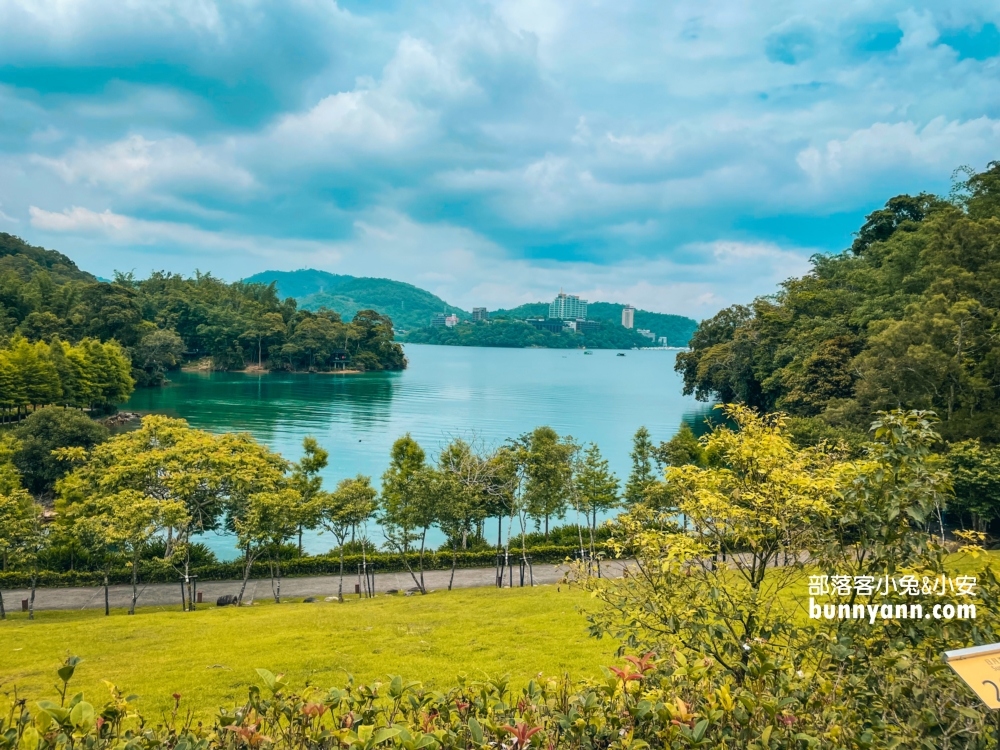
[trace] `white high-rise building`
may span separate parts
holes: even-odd
[[[632,329],[634,326],[634,318],[635,308],[630,305],[626,305],[622,310],[622,326],[628,329]]]
[[[561,291],[556,298],[549,306],[548,318],[552,319],[571,320],[581,319],[586,321],[588,300],[582,300],[578,295],[568,295]]]

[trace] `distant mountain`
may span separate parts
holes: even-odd
[[[667,337],[668,345],[681,347],[686,346],[698,325],[697,321],[684,316],[658,313],[637,309],[634,316],[634,328],[639,329],[648,329],[655,333],[657,337]],[[539,302],[526,304],[510,309],[500,309],[489,313],[491,318],[506,317],[513,319],[522,319],[547,316],[548,303]],[[620,324],[622,310],[625,304],[601,302],[590,302],[587,309],[588,319],[606,321]]]
[[[295,298],[300,308],[314,310],[324,307],[336,311],[349,321],[360,309],[373,309],[392,318],[395,328],[406,330],[428,326],[432,316],[443,312],[456,314],[460,319],[468,319],[468,313],[447,303],[431,293],[410,284],[382,278],[359,277],[340,275],[313,269],[303,269],[291,272],[266,271],[242,280],[249,283],[275,283],[280,296]]]
[[[314,269],[303,269],[295,271],[266,271],[243,279],[249,283],[275,283],[280,296],[295,298],[300,308],[314,310],[324,307],[336,311],[348,320],[361,309],[372,309],[391,317],[396,328],[409,331],[429,326],[431,317],[442,312],[453,313],[463,320],[470,318],[469,313],[447,303],[432,293],[407,283],[387,279],[334,274]],[[651,329],[657,337],[666,336],[670,346],[686,346],[698,324],[695,320],[682,316],[635,310],[635,329]],[[490,318],[505,317],[515,320],[547,316],[548,303],[538,302],[490,312]],[[623,304],[600,302],[588,304],[588,318],[620,324]]]

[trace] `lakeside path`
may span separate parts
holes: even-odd
[[[103,587],[38,587],[34,605],[36,610],[67,610],[100,609],[104,606]],[[286,577],[281,580],[281,599],[324,598],[337,595],[339,576],[335,576]],[[141,586],[138,607],[159,606],[180,606],[181,587],[179,582],[174,584],[158,583]],[[460,568],[455,571],[454,588],[495,587],[495,568],[486,568]],[[198,590],[203,596],[202,607],[214,607],[219,597],[227,594],[238,595],[241,583],[238,579],[198,583]],[[376,573],[375,593],[380,596],[393,589],[402,593],[415,586],[409,574],[404,572]],[[560,583],[567,570],[567,565],[540,564],[533,567],[535,585]],[[266,600],[272,596],[270,578],[257,578],[248,580],[245,601]],[[109,587],[110,608],[128,608],[131,598],[131,585],[114,585]],[[423,573],[427,591],[447,589],[451,570],[434,570]],[[26,588],[2,591],[7,612],[20,611],[22,601],[31,594]],[[602,563],[602,574],[606,577],[619,577],[625,561],[612,560]],[[355,597],[356,572],[352,575],[345,570],[344,585],[344,598]],[[519,569],[514,567],[514,586],[519,587]],[[504,588],[509,584],[509,572],[505,572]]]

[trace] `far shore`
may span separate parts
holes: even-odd
[[[219,372],[253,374],[269,374],[278,373],[301,374],[342,375],[349,375],[364,374],[365,371],[354,369],[342,369],[326,371],[296,370],[272,370],[255,365],[251,365],[239,370],[217,370],[205,365],[201,363],[192,363],[194,364],[184,365],[179,369],[183,372]]]

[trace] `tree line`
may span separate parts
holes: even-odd
[[[1000,162],[992,162],[983,173],[968,173],[947,199],[927,194],[897,196],[868,216],[851,247],[838,255],[814,255],[812,272],[785,282],[779,293],[726,309],[700,324],[690,343],[691,351],[678,356],[676,368],[684,376],[684,393],[813,419],[826,426],[864,432],[873,411],[902,407],[933,410],[941,416],[940,432],[947,441],[979,439],[993,444],[1000,440],[1000,347],[1000,302],[995,291],[1000,274]]]
[[[330,310],[298,310],[294,299],[280,300],[274,284],[228,283],[207,274],[196,273],[193,278],[157,271],[141,281],[132,274],[119,273],[108,283],[80,270],[70,259],[57,252],[30,246],[12,235],[0,233],[0,341],[19,335],[31,342],[50,341],[54,338],[75,343],[89,338],[104,342],[117,341],[130,357],[132,379],[140,386],[161,384],[167,372],[190,358],[207,358],[215,369],[233,370],[255,365],[268,369],[299,370],[329,370],[350,363],[354,368],[368,371],[401,369],[406,366],[401,347],[395,343],[391,319],[370,310],[359,310],[349,322]]]
[[[552,332],[536,328],[523,320],[496,319],[486,323],[465,323],[450,327],[424,327],[410,331],[405,337],[405,342],[444,345],[516,348],[537,347],[567,349],[587,347],[597,349],[628,349],[655,346],[654,342],[631,329],[627,329],[616,323],[609,321],[601,321],[598,328],[584,332]]]
[[[134,387],[129,356],[116,341],[101,342],[92,338],[85,338],[73,345],[56,337],[32,343],[17,334],[0,351],[0,419],[4,422],[18,419],[41,406],[55,404],[97,411],[110,408],[128,399]]]
[[[425,594],[424,571],[429,530],[441,529],[452,555],[452,582],[460,550],[486,549],[490,518],[496,521],[496,548],[506,566],[519,558],[529,566],[528,541],[532,526],[548,540],[552,520],[570,517],[582,555],[596,556],[599,516],[620,505],[619,483],[595,444],[584,446],[543,426],[491,449],[459,438],[448,443],[433,461],[409,434],[394,442],[378,492],[368,476],[345,477],[333,489],[324,488],[321,476],[330,456],[311,436],[304,439],[302,456],[295,463],[267,449],[244,432],[214,435],[165,416],[145,416],[140,428],[108,438],[107,430],[80,413],[50,407],[34,413],[2,439],[0,457],[0,553],[4,570],[22,570],[31,580],[30,612],[39,575],[55,566],[74,565],[101,573],[107,590],[110,573],[124,566],[131,571],[132,612],[140,595],[140,575],[144,565],[173,570],[187,582],[202,553],[196,538],[212,530],[232,533],[241,552],[242,580],[240,599],[256,562],[264,560],[269,568],[274,598],[279,601],[283,565],[297,537],[300,556],[303,530],[330,532],[340,556],[340,589],[342,594],[344,552],[371,553],[379,547],[397,556],[412,576],[415,588]],[[385,538],[373,543],[364,532],[369,520],[377,520]],[[48,513],[43,499],[54,496],[55,513]]]
[[[244,708],[222,711],[214,728],[190,720],[145,727],[142,741],[152,750],[186,744],[221,750],[242,746],[339,748],[381,746],[398,750],[502,747],[578,750],[582,748],[881,748],[916,747],[985,750],[996,746],[998,733],[992,713],[940,658],[945,651],[1000,638],[1000,584],[973,533],[965,535],[966,546],[950,556],[938,537],[938,511],[949,496],[951,479],[934,454],[937,418],[923,411],[878,412],[859,452],[835,445],[796,446],[784,415],[766,415],[743,405],[727,405],[722,419],[700,438],[655,446],[642,435],[650,456],[678,460],[693,448],[704,463],[670,466],[663,477],[671,504],[648,500],[630,505],[615,524],[610,549],[631,559],[629,576],[599,579],[578,565],[569,582],[593,595],[586,612],[592,636],[612,636],[626,655],[582,682],[537,674],[518,692],[507,676],[471,680],[460,676],[455,686],[432,690],[392,675],[386,682],[296,693],[285,677],[260,668]],[[110,701],[100,709],[67,689],[80,660],[70,656],[59,670],[58,701],[12,701],[10,712],[0,713],[0,731],[16,746],[58,749],[64,736],[95,744],[135,740],[124,720],[135,715],[124,692],[113,687]],[[403,438],[394,446],[390,478],[401,481],[432,469],[410,440]],[[904,614],[916,602],[928,613],[938,603],[964,598],[978,610],[973,620]],[[323,461],[318,446],[307,444],[304,457],[290,474],[322,493],[311,472]],[[808,592],[818,573],[834,573],[853,583],[845,591]],[[839,611],[860,609],[866,616],[819,619],[811,615],[810,595]],[[958,576],[959,567],[972,594],[928,585],[944,576]],[[447,471],[462,461],[445,449],[432,470]],[[905,577],[917,581],[919,593],[879,583]],[[364,514],[375,502],[374,491],[352,492]],[[261,515],[281,513],[282,501],[257,503]],[[162,436],[183,425],[148,424]],[[552,479],[547,461],[533,475]],[[351,517],[343,516],[340,534],[346,540]]]

